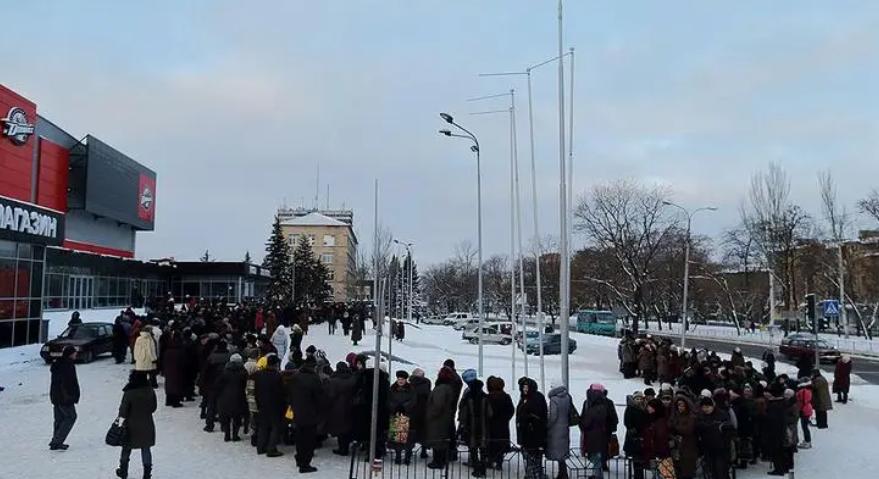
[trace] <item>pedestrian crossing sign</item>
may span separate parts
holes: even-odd
[[[840,306],[838,300],[826,300],[823,302],[824,316],[839,316],[840,312]]]

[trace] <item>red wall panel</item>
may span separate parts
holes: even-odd
[[[69,249],[80,251],[127,258],[134,258],[134,252],[118,249],[105,247],[88,243],[65,239],[62,246]]]
[[[40,139],[40,151],[39,171],[37,191],[37,204],[66,213],[67,205],[68,172],[69,156],[69,151],[61,146],[44,139]]]
[[[0,136],[0,194],[9,197],[24,201],[31,201],[31,180],[33,153],[36,138],[32,134],[24,145],[16,145],[5,136]],[[0,84],[0,118],[5,118],[11,107],[19,107],[25,110],[30,123],[36,123],[36,105],[13,91]]]

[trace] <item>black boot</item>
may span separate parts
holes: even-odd
[[[120,464],[120,465],[116,470],[115,472],[117,477],[121,479],[127,479],[128,475],[128,468],[127,464],[125,465]]]
[[[152,465],[145,465],[144,468],[143,475],[143,479],[151,479],[152,477],[151,473],[152,469]]]

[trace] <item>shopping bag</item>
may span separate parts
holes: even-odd
[[[292,408],[289,405],[285,413],[285,418],[289,421],[293,421],[294,419],[294,412]]]
[[[611,434],[608,444],[608,457],[615,457],[619,456],[620,452],[620,445],[616,434]]]
[[[105,436],[105,443],[110,446],[117,447],[123,446],[127,442],[128,436],[128,430],[124,418],[117,418],[111,425]]]
[[[673,460],[670,458],[665,458],[657,462],[657,470],[658,474],[661,479],[676,479],[676,473]]]
[[[402,414],[397,414],[391,418],[389,426],[388,440],[393,443],[400,444],[407,444],[409,440],[410,418]]]

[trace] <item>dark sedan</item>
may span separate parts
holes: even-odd
[[[47,342],[41,349],[40,355],[48,364],[60,357],[64,348],[68,346],[76,347],[78,360],[84,363],[88,363],[101,354],[112,353],[113,323],[90,322],[69,327],[56,338]]]
[[[543,347],[545,355],[550,355],[561,354],[561,333],[549,333],[543,335]],[[526,349],[526,354],[539,354],[540,350],[540,342],[539,337],[532,338],[530,332],[529,332]],[[577,343],[573,338],[569,338],[568,350],[569,354],[574,352],[577,348]]]
[[[813,335],[794,334],[783,339],[779,348],[779,353],[792,360],[796,360],[804,356],[814,358],[816,341]],[[818,339],[817,343],[820,362],[834,363],[840,359],[841,355],[840,351],[822,339]]]

